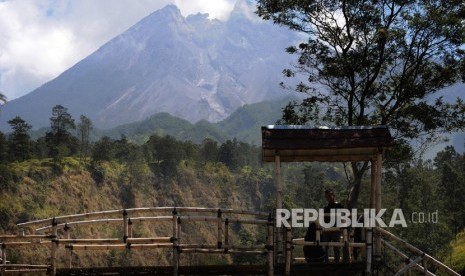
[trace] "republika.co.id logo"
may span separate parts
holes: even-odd
[[[388,209],[382,209],[378,210],[372,209],[364,209],[362,213],[355,209],[331,209],[329,213],[325,213],[324,209],[315,210],[317,209],[276,209],[276,227],[308,227],[312,223],[318,223],[322,228],[341,227],[341,228],[348,227],[381,227],[385,228],[398,226],[407,227],[407,221],[403,212],[402,209],[393,209],[392,213],[388,221],[383,217]],[[438,211],[431,213],[417,212],[413,212],[410,222],[415,223],[438,223]]]

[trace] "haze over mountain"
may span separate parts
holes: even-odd
[[[200,14],[183,17],[176,6],[170,5],[151,14],[54,79],[21,98],[11,101],[4,106],[0,118],[0,130],[9,131],[7,121],[16,116],[20,116],[35,128],[48,126],[53,106],[60,104],[68,108],[73,117],[77,119],[81,113],[91,118],[95,126],[101,128],[110,128],[126,123],[142,120],[156,113],[165,112],[192,122],[203,120],[214,122],[224,119],[242,105],[280,98],[286,96],[278,85],[282,78],[281,70],[291,63],[291,57],[283,50],[297,40],[296,35],[288,30],[258,19],[249,11],[254,8],[246,1],[240,0],[236,5],[228,21],[209,20],[207,14]]]

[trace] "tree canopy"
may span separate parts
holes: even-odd
[[[419,138],[430,140],[436,138],[440,132],[462,130],[465,125],[465,105],[461,99],[449,102],[437,94],[439,90],[465,79],[465,5],[462,0],[448,0],[428,1],[405,0],[257,0],[257,15],[305,34],[307,41],[289,47],[287,51],[298,56],[295,66],[282,72],[289,78],[301,73],[308,79],[292,87],[282,84],[306,95],[304,100],[291,102],[283,111],[283,122],[289,124],[325,124],[353,126],[360,125],[387,125],[394,131],[393,136],[401,141],[400,145],[410,145],[402,141]],[[354,187],[358,188],[362,174],[368,168],[367,164],[352,164]]]
[[[464,114],[465,106],[461,100],[451,103],[446,103],[443,98],[434,96],[438,90],[456,83],[461,77],[465,80],[464,65],[465,52],[463,47],[465,43],[465,6],[462,0],[423,1],[393,0],[388,1],[370,0],[319,1],[311,0],[259,0],[257,13],[263,18],[307,34],[308,41],[289,47],[286,51],[298,55],[298,61],[295,68],[284,70],[285,75],[291,77],[298,73],[305,73],[309,81],[298,84],[294,89],[309,95],[302,103],[289,107],[287,111],[289,120],[296,120],[300,123],[324,121],[339,125],[387,125],[396,131],[396,137],[416,138],[422,135],[430,135],[439,131],[451,131],[464,126],[465,119]]]

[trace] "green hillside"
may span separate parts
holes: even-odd
[[[260,145],[261,137],[260,127],[264,125],[274,124],[281,116],[282,109],[289,101],[289,99],[279,101],[271,101],[254,104],[246,105],[240,108],[223,121],[216,123],[211,123],[207,121],[201,121],[194,124],[166,113],[159,113],[148,118],[142,121],[123,125],[109,130],[94,130],[96,137],[108,136],[112,138],[117,139],[123,135],[140,144],[146,141],[150,135],[154,134],[161,135],[169,135],[181,140],[185,141],[189,140],[195,143],[201,143],[206,137],[222,143],[228,139],[236,138],[240,141],[256,145]]]

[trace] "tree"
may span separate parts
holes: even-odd
[[[56,105],[52,110],[52,117],[50,118],[51,126],[51,131],[47,132],[46,137],[46,141],[49,148],[49,153],[52,158],[56,161],[62,157],[66,155],[71,153],[76,150],[76,138],[69,131],[76,128],[74,120],[68,112],[67,108],[60,105]]]
[[[32,142],[28,133],[32,126],[26,122],[18,116],[8,121],[13,131],[9,137],[9,159],[13,161],[23,161],[28,159],[32,157]]]
[[[78,134],[80,138],[80,144],[79,157],[80,163],[82,158],[82,157],[86,158],[88,153],[90,131],[92,130],[93,126],[92,127],[92,122],[90,119],[83,115],[81,115],[80,118],[80,122],[78,123],[77,130]]]
[[[454,103],[446,103],[443,98],[436,95],[437,91],[455,83],[461,78],[465,81],[465,52],[462,47],[465,42],[465,7],[462,0],[417,1],[413,0],[327,0],[257,0],[257,14],[266,20],[270,20],[307,35],[309,41],[287,48],[288,53],[299,55],[295,68],[282,71],[286,76],[292,77],[301,72],[308,77],[307,82],[301,82],[294,87],[285,86],[306,94],[306,98],[301,102],[292,102],[284,109],[283,122],[288,123],[320,123],[351,126],[364,125],[387,125],[393,130],[395,139],[436,139],[439,132],[456,130],[465,127],[465,104],[459,99]],[[367,163],[351,163],[353,176],[349,205],[355,207],[358,197],[361,179],[368,167]]]
[[[223,163],[227,166],[232,170],[237,170],[240,166],[238,148],[238,143],[236,139],[231,140],[228,140],[219,147],[218,152],[218,161]]]
[[[444,150],[438,153],[434,159],[434,163],[441,175],[440,192],[441,192],[439,196],[444,202],[444,210],[448,215],[449,225],[455,235],[464,229],[465,225],[465,175],[463,171],[465,163],[465,155],[461,155],[457,153],[453,146],[447,146]]]
[[[2,132],[0,132],[0,164],[5,162],[7,161],[8,153],[8,149],[7,140],[5,134]]]
[[[152,170],[155,174],[160,174],[164,176],[169,178],[174,177],[177,173],[177,167],[180,161],[186,157],[185,151],[182,142],[177,141],[174,137],[168,135],[163,137],[160,137],[156,135],[152,135],[149,139],[144,146],[144,150],[146,154],[146,158]]]
[[[93,147],[92,152],[92,158],[94,162],[101,161],[111,161],[112,158],[114,158],[114,141],[110,138],[108,136],[104,136],[98,141],[97,141]]]
[[[205,163],[209,162],[213,162],[217,161],[218,155],[218,143],[212,139],[210,138],[205,138],[202,143],[201,149],[201,153],[203,160],[204,158]]]

